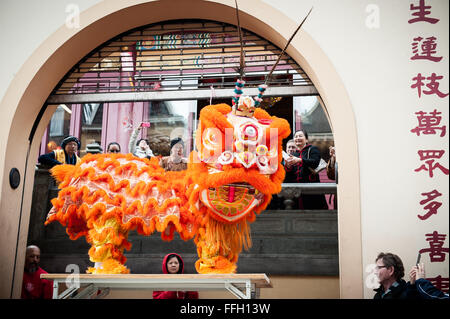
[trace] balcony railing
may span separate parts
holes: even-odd
[[[337,191],[337,183],[283,183],[281,192],[276,195],[278,198],[282,199],[284,205],[284,209],[288,210],[293,208],[295,200],[299,198],[303,194],[323,194],[336,195]]]

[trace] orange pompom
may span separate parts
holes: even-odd
[[[56,180],[60,182],[64,181],[66,177],[69,177],[73,175],[76,168],[76,166],[72,165],[64,164],[62,165],[55,165],[52,169],[51,167],[50,171],[52,175]]]

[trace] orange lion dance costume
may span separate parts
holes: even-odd
[[[183,240],[195,239],[199,258],[195,265],[197,273],[236,273],[236,264],[240,252],[251,245],[249,225],[269,203],[273,194],[280,192],[285,173],[280,163],[282,158],[282,140],[290,134],[290,127],[286,120],[271,116],[263,110],[256,107],[253,98],[239,95],[234,98],[233,107],[223,104],[206,106],[200,113],[200,125],[196,134],[197,151],[191,151],[187,170],[179,172],[164,171],[159,165],[157,159],[140,159],[129,154],[87,154],[78,165],[59,165],[52,168],[52,174],[60,183],[58,197],[52,200],[53,207],[49,213],[46,224],[57,221],[67,228],[67,233],[73,241],[83,235],[92,246],[89,251],[90,260],[96,264],[86,272],[93,273],[130,273],[125,264],[124,249],[130,250],[131,244],[127,239],[128,231],[134,230],[143,235],[151,235],[155,230],[161,232],[162,240],[173,240],[174,231],[178,232]],[[261,101],[262,92],[255,100]]]

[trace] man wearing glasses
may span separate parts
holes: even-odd
[[[380,285],[380,287],[374,290],[376,293],[373,299],[405,299],[411,294],[411,285],[403,280],[404,272],[404,268],[402,260],[397,255],[390,253],[381,253],[377,256],[376,261],[375,274],[377,275]]]
[[[76,152],[82,147],[80,141],[77,137],[69,135],[69,136],[65,137],[61,143],[61,149],[56,149],[49,153],[39,156],[38,161],[40,163],[50,167],[51,168],[56,165],[64,164],[68,164],[75,165],[81,161]]]

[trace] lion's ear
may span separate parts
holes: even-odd
[[[271,117],[272,121],[269,129],[272,128],[276,128],[278,131],[279,138],[284,139],[288,137],[290,135],[291,131],[288,121],[282,118],[275,117]]]
[[[271,117],[266,111],[261,108],[256,108],[254,113],[254,117],[257,119],[271,119]]]
[[[225,104],[218,104],[216,105],[209,105],[203,108],[200,112],[200,121],[202,125],[203,130],[207,128],[212,127],[217,128],[224,132],[226,128],[234,128],[228,121],[226,117],[226,114],[230,113],[232,109],[229,105]]]
[[[200,112],[200,122],[196,134],[195,140],[197,148],[202,157],[209,157],[213,154],[220,153],[223,151],[223,146],[225,142],[225,133],[226,129],[233,129],[233,125],[227,120],[226,114],[230,113],[232,109],[228,104],[218,104],[216,105],[209,105],[203,108]],[[212,149],[214,145],[210,145],[205,150],[205,141],[203,139],[208,137],[216,141],[219,149]]]
[[[266,130],[266,136],[270,136],[270,129],[277,129],[278,136],[281,140],[286,138],[290,135],[291,131],[289,123],[285,119],[274,116],[272,116],[266,111],[261,108],[256,108],[255,111],[254,116],[257,120],[261,122],[265,122],[265,124],[270,126]],[[270,143],[267,139],[266,143]]]

